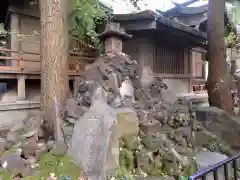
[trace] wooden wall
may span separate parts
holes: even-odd
[[[155,67],[154,65],[154,72],[164,74],[184,74],[186,73],[184,67],[185,69],[185,53],[189,53],[185,51],[185,47],[178,45],[167,43],[161,40],[162,39],[158,39],[155,41],[156,47],[156,52],[154,60]]]
[[[123,49],[124,52],[129,54],[134,59],[138,61],[141,66],[150,66],[155,74],[163,77],[165,82],[167,83],[171,90],[175,91],[177,93],[188,93],[190,90],[190,55],[189,57],[190,49],[183,45],[176,44],[163,40],[162,36],[158,35],[150,35],[154,33],[149,32],[137,32],[139,33],[129,32],[134,36],[131,40],[124,42]]]
[[[205,62],[206,58],[205,60],[206,53],[200,49],[199,48],[197,49],[192,49],[191,54],[192,52],[192,76],[195,78],[205,78]]]
[[[164,74],[179,75],[189,75],[190,71],[189,70],[189,57],[190,49],[180,44],[176,44],[163,40],[162,40],[161,36],[152,36],[151,38],[151,33],[148,34],[144,33],[137,33],[133,35],[133,39],[128,41],[124,43],[124,49],[123,47],[124,52],[130,54],[132,58],[136,59],[141,65],[147,65],[151,67],[155,73]]]
[[[24,3],[20,3],[14,2],[17,4],[12,4],[9,9],[9,15],[8,20],[9,28],[13,33],[8,37],[9,41],[8,40],[9,49],[16,51],[21,52],[21,54],[17,53],[11,53],[11,57],[19,57],[19,55],[24,58],[40,60],[40,26],[39,9],[38,5],[30,5],[28,0],[24,0]],[[80,49],[74,56],[85,56],[89,53],[93,53],[91,55],[97,54],[92,49],[84,47],[83,45],[79,45],[78,42],[72,40],[70,33],[69,35],[69,51],[71,52],[72,49]],[[38,69],[39,71],[40,66],[40,62],[24,62],[23,67],[25,68]],[[17,62],[15,61],[8,65],[16,66]],[[76,57],[73,58],[76,59]],[[71,61],[73,60],[68,60]]]

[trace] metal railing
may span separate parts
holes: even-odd
[[[218,170],[223,167],[224,169],[224,178],[225,180],[232,179],[232,178],[229,178],[230,172],[229,173],[229,168],[228,164],[232,164],[231,172],[233,168],[233,177],[234,180],[238,180],[240,177],[238,175],[238,167],[237,160],[239,160],[240,158],[240,154],[235,156],[234,156],[223,161],[213,166],[207,168],[203,170],[198,172],[194,175],[189,177],[189,180],[197,180],[199,179],[206,180],[207,175],[214,173],[213,174],[213,178],[214,180],[218,180],[219,179],[218,174]]]

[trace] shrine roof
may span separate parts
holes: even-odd
[[[195,37],[202,40],[206,40],[207,36],[206,33],[205,33],[193,28],[186,25],[170,19],[164,16],[159,13],[149,10],[148,10],[137,13],[123,14],[115,14],[113,20],[117,22],[120,22],[123,26],[125,30],[148,30],[152,29],[153,30],[164,29],[167,31],[171,30],[175,30],[179,33],[187,34]]]

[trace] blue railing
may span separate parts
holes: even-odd
[[[225,167],[224,168],[224,174],[225,180],[231,179],[232,180],[232,178],[229,178],[229,169],[230,169],[228,165],[229,164],[231,163],[232,164],[233,172],[233,178],[234,180],[238,180],[240,177],[238,177],[238,165],[237,160],[239,159],[240,161],[240,154],[236,156],[234,156],[223,161],[213,166],[207,168],[203,170],[198,172],[194,175],[189,177],[189,180],[195,180],[199,179],[206,180],[206,176],[213,173],[214,180],[218,180],[218,172],[219,168]],[[232,169],[231,170],[232,172]]]

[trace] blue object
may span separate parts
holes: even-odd
[[[8,91],[7,87],[7,83],[0,83],[0,93],[4,93]]]

